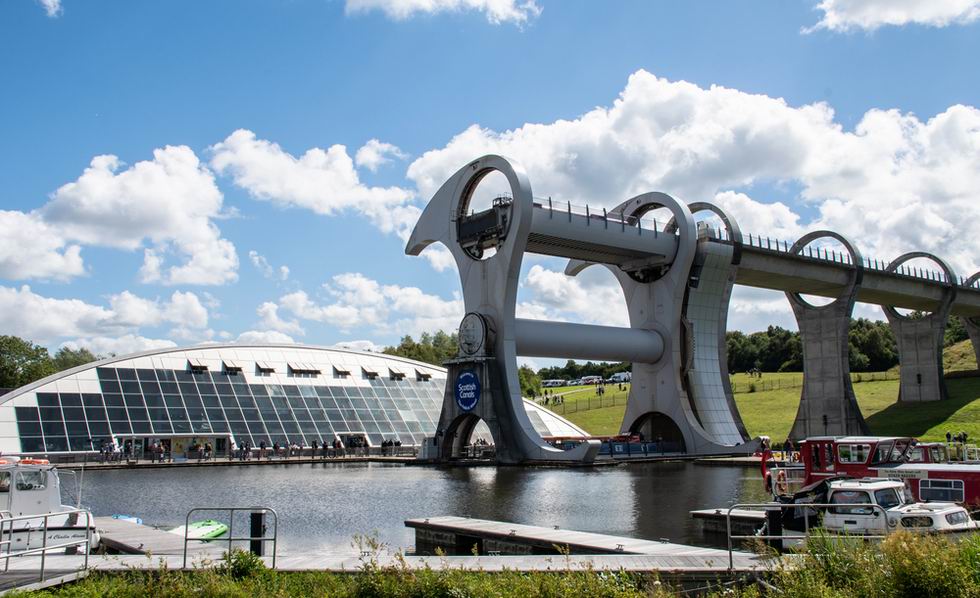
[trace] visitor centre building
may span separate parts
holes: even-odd
[[[446,384],[446,371],[441,367],[389,355],[344,349],[296,345],[260,345],[228,344],[151,351],[103,360],[58,373],[0,396],[0,451],[4,454],[44,454],[50,456],[97,451],[111,443],[146,447],[155,442],[171,444],[176,454],[190,444],[211,442],[217,452],[250,443],[252,447],[297,444],[305,447],[339,440],[348,445],[362,440],[375,447],[388,440],[407,446],[420,446],[424,438],[435,435]],[[545,437],[581,437],[587,434],[566,420],[525,399],[526,411],[537,432]],[[490,440],[489,431],[481,421],[473,436]]]

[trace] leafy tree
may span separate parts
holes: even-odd
[[[523,365],[519,368],[518,373],[522,396],[530,398],[534,398],[542,394],[541,378],[529,366]]]
[[[382,353],[404,357],[436,365],[441,365],[446,361],[456,356],[457,350],[457,333],[450,335],[438,330],[434,335],[426,332],[422,333],[417,343],[411,336],[404,336],[398,346],[390,346],[384,349]]]
[[[897,344],[893,333],[889,325],[882,321],[873,321],[863,318],[851,321],[849,329],[850,363],[852,371],[885,371],[898,364]]]
[[[960,317],[954,316],[948,319],[944,335],[944,346],[947,347],[967,339],[969,334],[963,321]]]
[[[66,347],[62,347],[57,351],[52,360],[53,367],[57,371],[61,371],[96,361],[99,358],[85,348],[73,349]]]
[[[0,387],[9,388],[16,388],[22,386],[51,374],[56,371],[46,348],[15,336],[1,335],[0,340]]]

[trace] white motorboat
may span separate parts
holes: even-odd
[[[42,459],[18,459],[14,457],[2,457],[0,461],[0,554],[12,553],[84,540],[88,537],[90,547],[94,549],[99,541],[94,519],[85,511],[61,503],[61,481],[57,469]]]
[[[835,479],[822,482],[800,490],[789,501],[787,496],[782,502],[800,505],[788,511],[783,523],[786,528],[802,532],[808,523],[810,530],[818,526],[827,532],[859,536],[883,536],[900,530],[953,535],[957,536],[977,533],[980,529],[980,522],[974,521],[962,506],[951,502],[915,502],[903,481],[865,478],[861,479]],[[808,508],[807,503],[826,504],[833,505],[825,509]]]

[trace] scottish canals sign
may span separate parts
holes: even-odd
[[[476,407],[479,401],[481,393],[481,385],[478,375],[472,370],[462,370],[456,377],[454,387],[454,394],[457,405],[464,411],[471,411]]]

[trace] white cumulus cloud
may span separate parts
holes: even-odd
[[[36,213],[0,210],[0,228],[3,232],[0,236],[0,278],[13,279],[47,279],[65,281],[86,273],[81,253],[81,247],[77,244],[69,243],[55,227],[50,226]]]
[[[377,139],[372,139],[356,151],[355,158],[355,162],[358,168],[365,168],[375,173],[379,167],[396,159],[402,160],[408,157],[401,149],[390,143],[382,142]]]
[[[38,0],[38,1],[44,9],[47,16],[53,18],[60,16],[63,11],[61,0]]]
[[[380,334],[390,334],[395,330],[398,335],[407,334],[416,335],[439,330],[450,331],[455,330],[463,314],[463,303],[461,298],[446,299],[427,293],[416,287],[407,287],[396,285],[384,285],[359,273],[345,273],[334,276],[324,287],[324,298],[320,300],[310,297],[304,290],[283,295],[274,305],[298,319],[326,324],[345,333],[355,328],[367,327]]]
[[[246,190],[253,198],[272,202],[281,206],[305,208],[326,216],[349,211],[358,212],[367,217],[383,232],[396,234],[406,240],[421,211],[417,207],[408,203],[413,197],[411,192],[398,187],[372,187],[362,183],[345,146],[334,145],[326,149],[312,148],[297,158],[272,142],[256,138],[252,131],[238,129],[221,142],[211,147],[212,156],[211,165],[216,172],[231,177],[236,185]]]
[[[420,14],[431,14],[469,10],[483,12],[490,23],[497,24],[508,22],[523,25],[541,14],[541,9],[534,0],[361,0],[346,0],[345,9],[350,14],[380,10],[388,17],[395,20],[404,20]]]
[[[803,30],[808,33],[821,29],[839,32],[858,30],[873,31],[884,26],[902,26],[910,24],[916,24],[934,27],[944,27],[956,24],[967,24],[980,20],[980,0],[822,0],[815,8],[823,13],[820,21],[812,27]]]
[[[96,345],[87,345],[82,342],[97,340],[103,348],[110,339],[125,339],[119,342],[135,343],[138,339],[148,340],[137,334],[140,328],[172,325],[185,334],[198,338],[210,336],[210,331],[205,330],[208,323],[208,311],[194,293],[177,291],[167,300],[147,299],[127,291],[109,296],[107,306],[97,305],[73,298],[62,299],[39,295],[26,285],[18,288],[0,286],[0,330],[43,344],[51,344],[61,339],[91,348]]]
[[[152,339],[137,335],[126,334],[118,337],[98,337],[80,338],[63,343],[62,346],[75,350],[82,348],[90,350],[93,354],[101,356],[116,355],[124,355],[144,351],[171,348],[178,346],[175,342],[165,339]]]
[[[222,237],[213,220],[221,216],[223,196],[217,187],[212,174],[187,146],[168,146],[153,152],[153,160],[142,161],[124,169],[118,157],[110,155],[97,156],[78,179],[59,188],[48,203],[37,212],[49,226],[56,227],[65,238],[84,244],[135,250],[147,244],[142,275],[144,281],[167,284],[223,284],[237,279],[238,258],[232,243]],[[181,263],[166,267],[167,258],[172,254],[181,259]]]
[[[185,146],[169,146],[154,151],[152,160],[138,162],[128,168],[114,155],[96,156],[78,179],[57,189],[46,204],[30,212],[0,211],[0,226],[5,232],[0,239],[0,277],[11,279],[48,279],[65,281],[86,273],[80,249],[85,246],[98,246],[133,251],[143,248],[145,259],[140,271],[142,281],[166,284],[223,284],[237,279],[238,258],[232,243],[222,237],[213,220],[220,217],[223,198],[210,171],[200,163],[192,150]],[[174,256],[179,263],[169,263]]]
[[[888,260],[911,250],[929,251],[948,259],[962,274],[976,270],[980,239],[965,223],[980,221],[980,109],[957,104],[926,120],[897,110],[869,110],[851,131],[836,122],[833,109],[825,102],[793,107],[781,99],[715,86],[704,88],[684,81],[672,82],[641,70],[633,74],[612,106],[595,108],[576,119],[534,124],[499,132],[473,125],[450,140],[444,147],[426,152],[409,166],[408,175],[427,198],[455,171],[478,155],[497,153],[513,157],[527,168],[535,195],[607,209],[636,194],[653,190],[664,191],[684,201],[715,200],[732,211],[745,233],[789,236],[788,242],[807,230],[829,228],[850,236],[867,256]],[[801,189],[794,202],[771,202],[751,191],[757,185],[785,183]],[[793,209],[803,202],[814,216],[804,219]]]
[[[240,334],[237,338],[235,342],[245,344],[291,344],[295,342],[293,338],[286,334],[278,331],[270,330],[258,331],[260,330],[250,330]]]
[[[252,264],[265,278],[276,279],[283,281],[287,280],[289,276],[290,270],[287,266],[283,265],[277,268],[273,267],[266,258],[254,250],[250,250],[248,255]]]

